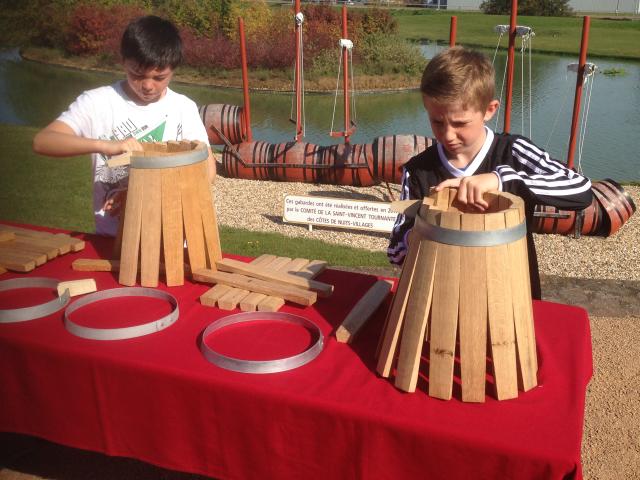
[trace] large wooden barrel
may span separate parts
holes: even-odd
[[[592,190],[594,197],[589,207],[579,211],[572,211],[560,210],[553,206],[536,205],[534,211],[534,218],[532,229],[535,233],[572,235],[576,236],[585,235],[603,236],[607,237],[617,232],[624,223],[632,216],[636,209],[634,202],[627,192],[616,182],[610,179],[592,182]]]
[[[463,401],[484,402],[487,377],[487,357],[491,358],[493,385],[498,400],[518,397],[519,381],[525,392],[537,385],[537,360],[527,253],[524,202],[518,197],[505,193],[486,193],[484,198],[491,206],[485,214],[467,212],[455,201],[456,189],[445,189],[424,200],[410,235],[408,251],[383,333],[377,367],[377,372],[385,378],[391,374],[397,357],[395,386],[403,391],[412,392],[416,390],[418,375],[428,377],[428,395],[446,400],[451,399],[454,367],[459,351],[461,395]],[[428,358],[428,373],[421,359]]]
[[[300,142],[290,142],[278,144],[256,141],[223,148],[222,160],[225,175],[235,178],[297,182],[321,183],[360,186],[370,186],[379,182],[374,176],[371,164],[371,146],[367,144],[343,144],[324,146]]]
[[[378,137],[372,142],[372,150],[373,155],[372,167],[374,176],[382,181],[393,183],[401,183],[402,167],[409,159],[423,151],[433,143],[432,139],[427,137],[407,134],[399,134],[395,135]]]
[[[219,145],[226,144],[224,137],[232,144],[238,144],[246,139],[246,130],[244,122],[244,112],[243,108],[235,105],[221,104],[210,104],[202,106],[199,110],[202,120],[207,132],[210,143],[214,145]]]
[[[611,179],[606,179],[592,183],[592,190],[602,208],[602,214],[603,218],[601,232],[602,236],[610,236],[617,232],[622,226],[633,214],[636,210],[635,204],[629,194],[618,183]]]

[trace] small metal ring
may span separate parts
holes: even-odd
[[[97,340],[117,340],[133,338],[146,335],[160,331],[173,324],[179,318],[179,309],[177,301],[174,296],[164,291],[141,287],[126,287],[111,289],[93,293],[73,303],[65,312],[64,318],[65,328],[72,334],[83,338]],[[78,309],[94,302],[119,297],[150,297],[168,301],[174,308],[171,313],[157,320],[143,324],[129,327],[117,328],[97,328],[81,326],[70,320],[69,316]]]
[[[244,373],[254,373],[258,374],[282,372],[302,366],[316,358],[323,349],[323,336],[319,327],[311,321],[298,315],[280,312],[246,312],[228,316],[212,323],[203,332],[201,343],[201,352],[208,361],[224,369]],[[274,320],[303,326],[316,335],[318,339],[312,346],[303,352],[292,356],[273,360],[256,361],[252,360],[244,360],[223,355],[210,348],[206,343],[207,337],[214,332],[234,324],[252,321],[263,321],[265,320]]]
[[[58,311],[66,306],[70,299],[70,293],[67,288],[64,293],[56,298],[44,303],[29,307],[10,309],[0,309],[0,323],[13,323],[27,321],[47,316]],[[33,277],[29,278],[17,278],[0,281],[0,291],[4,291],[25,288],[50,288],[57,291],[57,287],[60,281],[56,279],[44,277]]]

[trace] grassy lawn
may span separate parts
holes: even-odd
[[[414,41],[427,40],[448,42],[451,15],[457,15],[457,44],[495,48],[499,36],[492,29],[498,24],[509,24],[509,16],[487,15],[475,12],[469,12],[410,10],[394,10],[393,14],[398,21],[401,36]],[[599,18],[592,18],[590,30],[588,50],[590,56],[609,56],[623,58],[640,59],[640,21],[618,20]],[[579,54],[583,20],[581,16],[569,17],[542,17],[520,16],[517,24],[531,26],[536,34],[532,44],[533,50],[556,53]],[[508,40],[505,36],[500,45],[505,48],[508,46]]]
[[[58,159],[44,157],[32,153],[31,143],[37,128],[0,124],[0,143],[3,147],[0,159],[0,220],[4,220],[88,232],[93,231],[93,215],[91,209],[91,162],[88,156]],[[332,245],[321,241],[286,237],[278,234],[257,232],[221,226],[220,233],[223,252],[249,256],[255,256],[266,253],[294,258],[299,257],[326,260],[331,266],[389,266],[385,253]]]

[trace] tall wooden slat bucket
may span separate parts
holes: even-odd
[[[466,402],[484,402],[487,377],[487,357],[491,358],[491,376],[497,400],[516,398],[520,389],[526,392],[537,385],[537,360],[527,253],[524,205],[520,198],[506,193],[486,193],[485,198],[491,205],[485,214],[467,213],[455,200],[456,189],[446,189],[424,200],[411,233],[409,249],[381,339],[377,370],[382,377],[389,377],[395,368],[395,386],[406,392],[415,391],[419,374],[428,375],[428,395],[447,400],[452,396],[456,356],[460,364],[460,373],[456,380],[461,385],[461,399]],[[421,365],[421,357],[428,358],[428,367]]]
[[[144,151],[131,153],[129,183],[122,230],[119,283],[128,286],[135,286],[139,264],[141,286],[157,287],[161,262],[163,259],[167,286],[184,285],[184,241],[186,236],[188,259],[191,271],[201,268],[215,269],[215,262],[221,259],[221,253],[216,215],[207,174],[208,149],[203,143],[184,141],[161,143],[143,143]]]

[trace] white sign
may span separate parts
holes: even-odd
[[[357,229],[384,232],[391,232],[398,214],[389,209],[390,203],[386,202],[360,201],[326,197],[286,195],[284,199],[284,209],[283,222],[298,223],[312,225],[320,225],[337,228]]]

